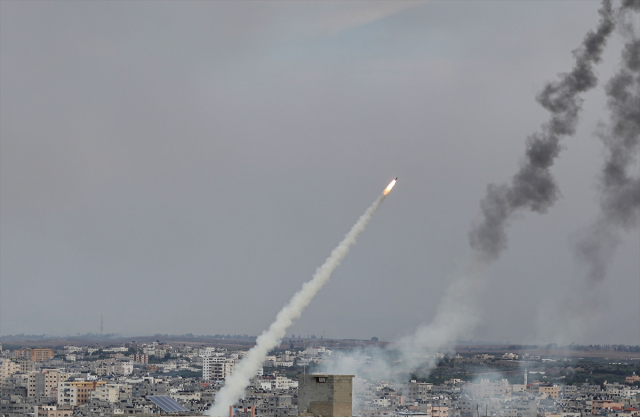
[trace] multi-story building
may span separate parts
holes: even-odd
[[[558,399],[560,395],[561,389],[561,387],[557,385],[540,385],[539,388],[539,392],[547,394],[547,396],[553,399]]]
[[[5,358],[0,358],[0,389],[3,388],[6,380],[8,378],[12,375],[20,371],[20,366],[15,362]]]
[[[328,417],[352,417],[352,383],[353,375],[304,375],[300,381],[298,397],[298,414],[301,415],[317,417],[321,416]]]
[[[221,352],[217,352],[219,354],[216,354],[216,349],[215,347],[207,347],[199,349],[198,354],[201,357],[220,356],[225,355]]]
[[[235,360],[229,358],[214,356],[211,356],[202,358],[203,368],[203,380],[220,380],[225,378],[230,375],[234,368],[235,364]]]
[[[433,406],[431,412],[431,417],[448,417],[448,415],[449,407],[445,406]]]
[[[67,380],[69,375],[61,372],[59,369],[47,369],[40,372],[36,372],[34,371],[29,373],[28,396],[31,397],[38,397],[42,396],[47,397],[57,397],[57,392],[59,384]]]
[[[289,389],[291,384],[292,380],[286,377],[280,376],[276,376],[272,384],[273,389],[278,390],[285,390]]]
[[[432,390],[434,384],[428,383],[419,383],[413,380],[408,384],[402,386],[402,391],[407,400],[412,402],[421,400],[426,399]]]
[[[99,387],[106,385],[106,381],[74,381],[72,382],[61,382],[58,388],[58,405],[63,405],[76,406],[88,403],[91,397],[91,391],[95,391]]]
[[[18,349],[11,351],[8,352],[8,357],[12,358],[13,359],[24,358],[29,359],[30,356],[29,349],[25,348],[21,349]]]
[[[226,362],[214,363],[211,368],[211,379],[217,380],[221,380],[227,377],[232,373],[235,366],[235,360],[231,359],[227,359]]]
[[[9,416],[10,415],[24,415],[22,416],[31,415],[38,416],[38,410],[39,406],[35,404],[31,404],[18,401],[3,401],[0,405],[0,414]]]
[[[23,358],[19,358],[14,361],[20,366],[20,368],[19,372],[22,373],[27,374],[31,372],[36,370],[36,364],[33,362],[27,359]]]
[[[130,356],[131,359],[136,363],[144,364],[144,365],[148,364],[148,354],[143,353],[141,354],[137,353]]]
[[[119,397],[121,386],[117,384],[106,384],[108,385],[97,386],[96,389],[90,392],[90,399],[96,399],[101,401],[105,401],[113,403],[119,401]]]
[[[130,360],[128,358],[124,358],[119,361],[118,369],[118,373],[125,376],[132,374],[134,367],[134,363]]]
[[[54,353],[53,349],[39,348],[35,348],[31,349],[27,349],[30,360],[34,362],[41,362],[50,359],[54,357]]]

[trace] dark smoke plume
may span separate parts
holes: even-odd
[[[620,232],[637,227],[640,214],[640,176],[633,175],[637,168],[637,158],[640,147],[640,38],[634,36],[632,31],[627,31],[626,36],[627,40],[622,53],[622,61],[620,70],[607,84],[608,107],[611,113],[609,125],[599,134],[606,148],[606,159],[599,179],[600,197],[600,214],[597,221],[583,233],[576,246],[576,255],[588,268],[588,278],[591,283],[600,282],[605,278],[606,270],[612,259],[616,247],[620,240]],[[640,1],[624,1],[622,12],[640,11]]]
[[[541,131],[532,134],[526,141],[526,152],[519,171],[514,176],[510,184],[497,185],[489,183],[486,196],[480,203],[483,218],[482,222],[474,227],[469,234],[470,245],[476,250],[485,261],[496,260],[507,245],[506,228],[511,218],[517,210],[526,208],[542,214],[558,199],[559,191],[549,169],[561,151],[560,139],[564,136],[570,136],[574,134],[582,101],[579,95],[594,87],[597,83],[597,78],[593,70],[593,65],[599,62],[607,39],[614,28],[613,14],[610,0],[604,0],[599,11],[601,18],[597,29],[586,34],[582,44],[573,54],[575,58],[575,65],[571,72],[560,76],[560,80],[547,84],[536,100],[551,113],[550,120],[541,126]]]

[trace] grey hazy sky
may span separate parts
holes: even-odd
[[[571,52],[597,23],[599,2],[50,2],[6,1],[0,2],[1,160],[0,333],[72,334],[98,331],[102,312],[105,331],[125,334],[260,333],[392,178],[401,178],[355,247],[290,333],[390,340],[411,333],[416,326],[430,321],[448,283],[462,273],[471,253],[466,237],[488,182],[505,182],[515,173],[527,137],[549,118],[534,98],[545,83],[573,67]],[[586,95],[577,135],[564,142],[565,148],[553,170],[563,195],[545,216],[525,213],[509,229],[509,249],[485,272],[490,286],[478,296],[482,322],[470,336],[477,340],[539,342],[539,317],[550,318],[542,309],[576,291],[584,278],[572,259],[571,239],[597,215],[596,176],[603,162],[603,147],[595,134],[599,123],[608,121],[603,84],[616,72],[621,48],[620,37],[614,33],[597,68],[600,85]],[[576,342],[639,343],[640,241],[637,230],[624,236],[605,284],[599,291],[598,317]]]

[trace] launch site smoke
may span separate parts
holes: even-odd
[[[214,404],[207,414],[214,416],[226,416],[226,410],[244,396],[245,390],[263,363],[269,352],[280,344],[288,329],[310,303],[314,297],[329,280],[332,273],[348,253],[350,249],[356,242],[357,237],[362,233],[376,211],[397,182],[397,177],[385,188],[383,192],[365,212],[321,266],[316,271],[312,279],[304,284],[301,290],[297,292],[278,314],[274,322],[257,338],[255,346],[251,348],[235,368],[232,374],[226,379],[225,384],[215,396]]]
[[[348,351],[321,364],[318,370],[322,373],[333,374],[351,374],[363,379],[392,381],[404,384],[412,374],[426,379],[444,355],[455,355],[455,341],[471,338],[473,331],[479,322],[480,315],[476,303],[478,293],[484,286],[483,279],[479,277],[476,263],[470,272],[473,278],[459,278],[452,281],[448,286],[438,306],[434,319],[429,323],[421,326],[412,334],[404,337],[384,347],[369,347],[365,349]],[[354,415],[358,414],[358,404],[365,399],[355,397],[354,402]]]
[[[598,28],[586,35],[580,48],[574,52],[575,64],[571,72],[561,75],[559,81],[548,83],[537,97],[538,102],[551,113],[550,120],[542,126],[540,131],[533,134],[527,138],[525,156],[518,171],[512,179],[510,184],[489,184],[485,198],[481,202],[482,221],[473,228],[469,234],[470,245],[484,261],[495,261],[507,246],[506,228],[515,212],[527,208],[534,212],[543,213],[558,199],[559,191],[550,169],[561,150],[560,138],[574,134],[582,102],[579,94],[586,92],[597,84],[597,79],[592,66],[600,62],[603,49],[609,36],[614,28],[613,12],[610,0],[604,0],[599,11],[600,17]]]

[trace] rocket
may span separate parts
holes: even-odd
[[[383,192],[383,195],[386,196],[391,190],[395,185],[398,179],[397,176],[395,179],[391,181],[391,183],[387,186]]]

